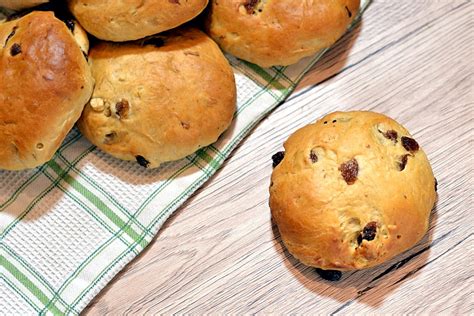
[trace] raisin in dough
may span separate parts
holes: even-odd
[[[289,65],[295,63],[301,59],[333,44],[338,38],[342,36],[358,11],[360,0],[318,0],[312,1],[290,0],[212,0],[206,24],[207,33],[220,45],[222,49],[240,58],[265,67],[277,65]]]
[[[220,134],[226,130],[230,124],[236,107],[236,90],[233,72],[229,64],[216,44],[202,32],[196,29],[181,29],[165,35],[125,44],[103,42],[92,48],[89,57],[96,84],[90,103],[86,106],[78,125],[83,134],[93,143],[106,152],[120,159],[133,160],[145,167],[154,168],[165,162],[179,159],[191,154],[200,148],[216,141]]]
[[[65,137],[80,116],[83,109],[92,94],[93,80],[90,69],[80,46],[88,47],[87,37],[76,28],[74,33],[50,12],[33,12],[19,19],[0,24],[0,63],[0,169],[18,170],[36,167],[51,159]]]
[[[208,0],[147,0],[149,1],[137,0],[119,1],[113,0],[68,0],[69,8],[73,14],[88,32],[100,39],[119,42],[139,39],[174,28],[192,19],[204,10],[208,3]]]
[[[281,161],[275,168],[271,177],[270,202],[272,216],[290,253],[306,265],[329,270],[347,270],[367,268],[381,263],[411,247],[423,237],[428,229],[430,213],[436,199],[434,175],[426,155],[404,127],[384,115],[370,112],[337,112],[328,115],[315,123],[302,128],[294,133],[284,144],[285,154],[273,156]]]
[[[19,10],[29,8],[45,3],[50,2],[47,0],[0,0],[0,7],[3,7],[14,10]]]

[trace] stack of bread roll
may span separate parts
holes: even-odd
[[[117,158],[134,161],[146,168],[155,168],[165,162],[180,159],[213,142],[230,126],[236,108],[236,89],[233,72],[221,49],[249,62],[265,67],[292,64],[334,43],[344,32],[359,10],[359,0],[210,0],[89,0],[49,1],[45,0],[0,0],[0,6],[19,11],[0,25],[0,169],[17,170],[36,167],[49,161],[75,123],[85,137],[102,150]],[[430,210],[436,198],[436,182],[426,156],[405,128],[387,117],[371,113],[350,112],[332,114],[294,134],[285,145],[286,151],[274,155],[274,170],[270,191],[270,206],[273,218],[289,251],[305,264],[319,268],[321,276],[331,280],[339,279],[341,270],[362,269],[381,263],[415,244],[427,231]],[[204,31],[187,23],[202,13]],[[89,47],[89,33],[94,40]],[[407,183],[415,184],[405,189]]]
[[[145,168],[155,168],[164,162],[180,159],[213,142],[230,126],[236,106],[236,89],[233,72],[221,49],[260,66],[287,65],[334,43],[343,33],[359,8],[359,0],[321,0],[302,3],[298,0],[267,1],[263,0],[135,0],[125,1],[105,0],[0,0],[0,7],[17,11],[0,25],[0,169],[18,170],[36,167],[50,160],[76,122],[83,135],[102,150],[120,159],[135,161]],[[200,15],[205,22],[203,28],[208,35],[189,22]],[[89,37],[92,44],[89,51]]]

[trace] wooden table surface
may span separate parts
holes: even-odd
[[[118,276],[85,310],[85,314],[202,313],[279,313],[325,314],[332,313],[473,313],[473,217],[470,211],[472,204],[473,134],[474,2],[449,0],[401,1],[375,0],[364,15],[362,23],[351,34],[347,35],[310,71],[290,98],[262,122],[241,145],[218,173],[170,218],[150,246]],[[432,213],[430,232],[414,248],[377,267],[361,271],[344,273],[342,281],[333,283],[320,279],[313,269],[300,264],[283,248],[279,234],[272,225],[268,201],[269,178],[272,171],[270,156],[283,148],[282,144],[292,132],[331,111],[354,109],[373,110],[387,114],[407,127],[421,145],[429,157],[439,184],[437,205]]]

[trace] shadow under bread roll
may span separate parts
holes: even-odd
[[[96,83],[92,99],[86,106],[78,124],[79,129],[90,141],[104,151],[120,159],[135,161],[144,167],[155,168],[164,162],[180,159],[213,142],[230,126],[236,107],[236,88],[232,68],[216,44],[201,31],[191,28],[173,30],[163,35],[150,37],[140,41],[123,43],[102,42],[92,48],[89,56],[92,72]]]
[[[79,117],[93,90],[93,80],[85,54],[80,48],[88,49],[87,37],[77,24],[72,31],[50,12],[33,12],[21,18],[0,24],[0,59],[0,169],[18,170],[36,167],[50,160]]]

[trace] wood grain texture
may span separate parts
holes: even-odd
[[[375,1],[365,14],[362,22],[356,30],[342,39],[306,76],[292,96],[257,127],[213,178],[170,218],[154,241],[137,260],[133,261],[90,305],[84,313],[89,315],[163,313],[299,313],[303,314],[354,313],[473,313],[472,195],[473,137],[474,4],[470,1]],[[368,270],[345,273],[341,282],[332,283],[321,280],[313,270],[298,263],[283,247],[277,231],[272,226],[268,204],[268,189],[271,170],[271,155],[282,148],[282,144],[292,132],[331,111],[354,109],[373,110],[387,114],[405,125],[416,138],[430,158],[439,184],[439,199],[432,215],[430,233],[411,250],[380,266]]]

